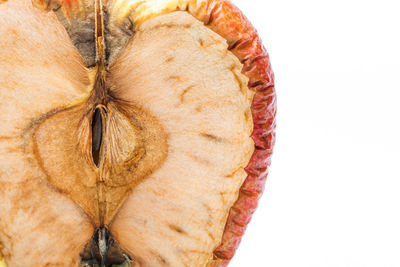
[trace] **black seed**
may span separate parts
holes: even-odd
[[[93,116],[92,123],[92,155],[93,161],[97,168],[99,166],[100,158],[100,151],[102,142],[103,130],[103,125],[101,113],[101,109],[100,108],[96,108],[96,109]]]

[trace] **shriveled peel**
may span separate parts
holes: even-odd
[[[41,165],[48,164],[43,168],[56,179],[46,179],[58,190],[79,205],[87,216],[92,225],[98,225],[102,216],[119,242],[135,259],[138,266],[159,266],[168,262],[173,266],[225,266],[233,255],[262,191],[274,139],[274,121],[275,109],[273,79],[267,54],[263,49],[255,32],[236,8],[226,1],[197,1],[198,5],[182,1],[174,7],[174,1],[144,2],[137,9],[115,18],[116,24],[136,13],[136,35],[120,57],[111,63],[109,75],[111,100],[108,109],[109,136],[105,138],[104,153],[109,153],[100,170],[107,174],[111,182],[118,181],[123,171],[129,176],[131,166],[143,157],[134,140],[141,134],[130,135],[136,125],[128,118],[155,118],[161,127],[157,132],[165,132],[168,145],[168,156],[141,179],[129,178],[130,183],[118,182],[116,194],[109,190],[109,214],[99,209],[90,193],[90,179],[93,166],[89,164],[85,140],[89,140],[87,119],[73,121],[88,112],[84,105],[90,102],[91,81],[89,71],[82,71],[88,76],[86,85],[78,86],[84,92],[81,97],[42,114],[50,114],[33,120],[33,133],[37,136],[36,149],[38,155],[56,155],[43,160]],[[209,65],[218,69],[206,68],[204,72],[191,72],[191,65],[200,65],[205,62],[191,57],[194,61],[185,66],[186,58],[196,52],[179,54],[195,45],[207,52],[197,55],[203,60],[209,56],[211,61],[220,57],[224,60]],[[218,223],[208,222],[209,226],[201,226],[202,211],[211,209]],[[217,182],[219,170],[209,163],[227,168],[226,176],[233,185]],[[56,167],[69,162],[81,162],[74,175],[68,165],[59,169],[69,171],[63,175]],[[238,121],[239,129],[224,124],[236,117],[235,112],[244,116]],[[197,19],[180,12],[163,15],[178,8],[188,9]],[[126,136],[121,140],[133,140],[124,144],[114,140],[116,131],[122,131],[117,135]],[[81,186],[67,183],[76,177],[85,177]],[[192,38],[193,42],[178,41],[170,36],[187,36]],[[53,133],[65,137],[54,143],[47,142]],[[180,170],[180,165],[199,172],[200,176]],[[75,158],[65,161],[65,146]],[[62,57],[57,64],[64,65],[60,71],[71,63]],[[208,184],[201,177],[215,177],[215,182]],[[188,230],[181,225],[186,220],[192,221]],[[169,220],[152,220],[152,224],[144,223],[146,218],[165,219]],[[220,36],[209,31],[198,20],[202,21]],[[71,117],[67,114],[72,110],[81,110]],[[241,144],[236,149],[234,145],[228,146],[225,142]],[[213,207],[215,203],[223,203],[223,208]],[[182,50],[170,51],[182,44]],[[223,191],[224,186],[236,190]],[[159,3],[168,4],[162,8],[158,8]],[[68,8],[73,8],[74,2],[69,2]],[[238,153],[243,153],[237,158],[230,158]],[[231,52],[239,58],[243,65],[234,57]],[[166,190],[171,185],[175,191]],[[73,68],[72,73],[83,67]],[[223,73],[218,79],[215,73]],[[159,45],[165,41],[169,46]],[[146,8],[149,4],[156,9]],[[253,130],[252,140],[248,138]],[[203,188],[197,193],[195,188]],[[70,250],[65,256],[72,255]],[[221,37],[228,41],[228,46]],[[173,153],[182,154],[183,158]],[[207,192],[206,197],[200,192]],[[198,208],[196,203],[203,203]]]

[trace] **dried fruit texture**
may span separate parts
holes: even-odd
[[[107,227],[122,250],[116,249],[131,256],[130,266],[226,266],[233,256],[263,190],[274,142],[275,116],[276,111],[273,75],[267,54],[256,32],[239,10],[227,1],[152,0],[136,1],[100,1],[34,1],[35,8],[27,1],[10,0],[0,6],[0,104],[0,123],[5,126],[0,131],[0,190],[0,249],[10,266],[77,266],[90,257],[91,236],[99,236],[98,227]],[[103,58],[99,44],[104,44],[104,67],[100,63]],[[98,16],[88,11],[94,9],[104,15]],[[47,13],[39,9],[56,11]]]
[[[36,159],[36,152],[28,132],[35,123],[51,115],[57,108],[64,109],[82,101],[89,92],[89,81],[79,55],[62,26],[58,22],[54,14],[46,14],[32,8],[27,1],[9,1],[0,5],[0,84],[0,122],[2,126],[0,132],[0,218],[0,242],[1,252],[10,266],[62,266],[66,265],[73,266],[79,264],[79,255],[81,248],[92,235],[93,227],[82,210],[70,199],[60,192],[49,186],[46,173],[42,171]],[[66,174],[70,172],[69,168],[62,171]],[[67,121],[64,127],[69,127]],[[21,25],[30,25],[22,28]]]
[[[195,263],[199,266],[203,266],[209,261],[212,254],[211,249],[219,244],[224,228],[229,209],[237,198],[237,191],[247,175],[244,170],[254,150],[254,144],[251,138],[252,126],[250,107],[253,94],[247,87],[247,80],[240,72],[241,64],[233,55],[227,53],[227,44],[221,37],[204,27],[201,23],[185,12],[176,12],[150,19],[143,23],[136,33],[130,45],[121,56],[110,69],[110,79],[115,86],[114,94],[125,100],[134,102],[148,110],[163,122],[165,130],[168,134],[169,154],[162,167],[140,184],[132,193],[115,219],[111,230],[122,245],[140,262],[147,266],[159,266],[163,261],[173,266],[185,266]]]

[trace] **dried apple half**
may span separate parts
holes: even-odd
[[[238,9],[226,0],[58,0],[2,0],[0,6],[0,256],[10,266],[115,266],[227,266],[233,256],[263,190],[275,137],[275,117],[276,111],[274,81],[268,56],[255,30]]]

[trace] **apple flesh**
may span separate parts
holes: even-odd
[[[83,2],[71,1],[46,3],[45,9],[56,7],[58,19],[53,12],[46,13],[32,6],[29,1],[12,0],[0,5],[0,86],[2,90],[0,120],[3,126],[0,135],[0,250],[10,266],[75,266],[90,263],[92,257],[104,258],[97,240],[110,241],[109,251],[116,250],[112,263],[140,266],[226,266],[233,256],[263,190],[275,137],[275,97],[273,77],[268,57],[256,32],[239,10],[227,1],[163,1],[137,1],[105,3],[108,13],[106,44],[106,75],[99,81],[99,66],[91,67],[95,61],[91,38],[75,38],[82,35],[70,28],[65,31],[66,20],[79,21],[85,16],[85,32],[97,23],[90,12],[78,12]],[[135,28],[128,32],[121,30],[131,23]],[[87,252],[98,249],[98,253]]]

